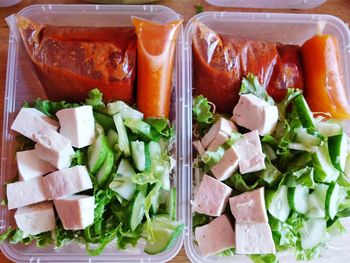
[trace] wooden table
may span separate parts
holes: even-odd
[[[250,9],[221,8],[208,5],[204,0],[164,0],[159,3],[172,8],[183,16],[186,21],[190,18],[195,15],[195,10],[194,6],[199,3],[204,6],[204,11],[211,11],[215,10],[220,11],[258,11],[279,12],[302,13],[314,13],[331,14],[336,16],[348,23],[350,23],[350,0],[329,0],[324,4],[318,8],[306,10],[272,10]],[[71,0],[57,0],[51,1],[45,0],[41,1],[35,0],[27,1],[23,0],[21,3],[9,8],[0,8],[0,84],[0,117],[1,133],[2,135],[2,130],[4,102],[4,93],[6,77],[7,50],[8,46],[8,35],[9,31],[4,18],[11,14],[16,13],[25,7],[29,5],[42,3],[45,4],[64,3],[68,4],[73,3],[84,3],[83,1]],[[184,249],[181,249],[180,253],[170,262],[189,262]],[[0,251],[0,262],[5,263],[10,262]],[[0,143],[0,149],[1,147],[1,141]]]

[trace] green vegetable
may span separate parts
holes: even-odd
[[[252,94],[264,100],[270,104],[275,106],[275,104],[274,100],[270,97],[266,91],[261,85],[257,77],[250,73],[247,76],[242,78],[241,88],[239,93],[240,95],[245,94]]]
[[[279,262],[276,255],[274,254],[266,254],[262,255],[251,255],[250,258],[254,263],[277,263]]]
[[[160,253],[170,248],[178,237],[183,231],[184,225],[178,222],[169,220],[168,218],[160,216],[155,216],[150,222],[153,233],[153,238],[147,240],[145,248],[145,252],[151,255]]]
[[[87,151],[88,159],[88,166],[90,173],[95,174],[100,168],[104,162],[105,159],[107,155],[108,150],[108,146],[106,138],[104,135],[99,135],[96,140],[95,143],[89,146]]]
[[[118,141],[120,149],[121,149],[126,157],[130,156],[130,151],[129,140],[128,138],[126,129],[123,123],[122,117],[121,117],[120,113],[116,113],[118,114],[113,115],[113,119],[118,133]]]
[[[99,90],[95,88],[95,89],[90,90],[88,93],[88,97],[85,101],[86,106],[87,105],[90,105],[97,109],[105,107],[105,105],[102,100],[103,96],[103,95]]]
[[[219,147],[217,151],[215,152],[210,151],[206,151],[201,157],[201,161],[205,164],[205,170],[208,171],[216,164],[219,163],[222,158],[223,158],[225,151],[222,147]]]
[[[196,14],[202,13],[204,11],[204,7],[200,4],[196,4],[198,5],[195,5]]]
[[[193,100],[193,104],[192,109],[193,117],[198,123],[205,124],[210,124],[214,123],[214,116],[212,112],[211,111],[211,107],[208,100],[203,96],[201,95],[196,97]]]

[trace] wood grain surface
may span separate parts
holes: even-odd
[[[262,12],[277,12],[300,13],[312,13],[329,14],[337,16],[341,19],[350,24],[350,0],[329,0],[324,4],[319,7],[314,9],[302,10],[292,9],[294,10],[278,10],[248,9],[226,8],[211,6],[203,0],[163,0],[158,3],[170,7],[183,16],[186,22],[190,18],[195,15],[195,5],[200,4],[204,7],[204,11],[240,11],[247,12],[245,11]],[[56,3],[65,4],[82,4],[86,3],[82,1],[56,0],[52,1],[44,0],[41,1],[35,0],[24,1],[12,7],[4,8],[0,8],[0,119],[1,135],[2,133],[3,114],[4,106],[4,94],[6,79],[7,52],[8,46],[8,35],[9,31],[4,18],[19,11],[24,7],[35,4],[52,4]],[[183,247],[179,253],[171,262],[189,262]],[[0,263],[6,263],[10,262],[0,251]],[[0,142],[0,148],[1,146],[1,140]]]

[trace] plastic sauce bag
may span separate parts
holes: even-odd
[[[270,95],[277,101],[282,100],[288,87],[303,88],[303,83],[301,66],[300,61],[300,48],[296,46],[285,46],[281,44],[257,40],[248,40],[226,35],[222,35],[217,33],[196,20],[193,35],[192,49],[193,51],[193,79],[194,93],[204,95],[210,101],[214,103],[219,112],[231,114],[233,109],[239,98],[239,93],[242,77],[252,73],[257,76],[262,86],[266,88]]]
[[[137,36],[137,57],[138,61],[137,90],[137,105],[139,110],[144,113],[145,117],[168,117],[169,113],[172,82],[176,39],[182,23],[182,20],[173,21],[166,24],[161,24],[139,18],[133,17],[132,20],[136,30]]]
[[[136,59],[136,35],[133,28],[123,27],[73,27],[48,25],[40,24],[23,17],[17,16],[17,25],[28,53],[34,65],[48,98],[52,100],[81,101],[87,96],[88,91],[94,88],[99,88],[104,95],[104,99],[106,102],[118,99],[128,102],[133,102],[133,87],[135,75]]]

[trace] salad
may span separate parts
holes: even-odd
[[[1,237],[2,241],[7,240],[13,244],[29,244],[35,241],[38,247],[53,245],[58,248],[74,240],[85,245],[89,255],[99,255],[107,245],[115,239],[117,249],[125,249],[128,245],[135,246],[142,237],[146,240],[144,251],[149,254],[157,254],[169,248],[174,240],[182,233],[183,225],[176,220],[176,189],[172,185],[172,177],[175,161],[172,155],[172,147],[174,143],[174,128],[166,118],[144,118],[142,113],[132,108],[122,101],[109,102],[106,106],[102,101],[102,93],[96,89],[90,91],[84,104],[60,102],[39,99],[23,105],[11,128],[19,133],[17,159],[20,181],[6,184],[8,209],[17,209],[14,217],[17,225],[17,229],[9,228]],[[56,217],[53,207],[58,211]],[[60,134],[56,131],[60,127]]]
[[[203,256],[219,255],[224,256],[231,256],[236,254],[247,255],[255,262],[278,262],[277,252],[288,250],[294,251],[296,260],[310,260],[320,256],[328,241],[337,236],[343,234],[345,230],[340,219],[349,216],[349,188],[350,184],[348,180],[350,164],[348,140],[340,121],[334,119],[328,114],[312,112],[300,89],[288,89],[285,96],[280,102],[276,103],[260,84],[256,76],[249,74],[242,79],[238,102],[234,107],[232,116],[216,113],[215,105],[202,95],[194,97],[192,110],[194,123],[193,130],[195,154],[194,167],[192,210],[193,214],[192,223],[196,243]]]

